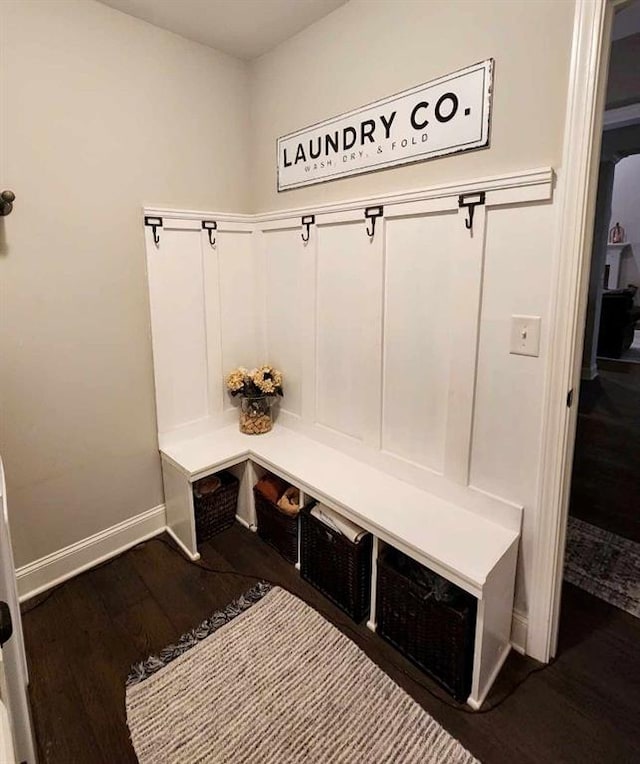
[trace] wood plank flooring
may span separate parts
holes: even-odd
[[[426,709],[485,764],[585,762],[640,762],[640,621],[571,586],[565,586],[559,658],[554,664],[530,676],[501,706],[486,714],[463,713],[440,702],[428,690],[440,695],[442,691],[363,625],[350,627],[347,617],[302,580],[293,568],[248,530],[236,525],[202,546],[203,562],[214,568],[250,572],[281,583],[337,624]],[[136,761],[128,736],[124,706],[124,682],[131,664],[164,647],[251,586],[251,579],[204,572],[158,540],[151,540],[111,561],[68,582],[34,610],[34,599],[25,605],[24,623],[35,725],[41,762],[55,764],[120,764]],[[495,703],[537,664],[512,652],[488,703]]]
[[[570,513],[586,522],[640,543],[640,448],[640,364],[599,362],[599,375],[594,381],[582,381],[579,407],[571,492]]]

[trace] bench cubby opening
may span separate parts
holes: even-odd
[[[354,621],[360,623],[370,612],[372,554],[373,536],[366,532],[357,540],[353,541],[337,529],[329,526],[312,514],[312,505],[307,505],[301,513],[300,527],[301,543],[301,576],[351,617]]]
[[[236,520],[238,500],[240,489],[240,479],[229,470],[223,470],[200,479],[192,484],[196,541],[198,546],[232,525]]]
[[[263,468],[257,467],[255,473],[258,478],[253,488],[253,495],[256,523],[258,536],[277,550],[285,560],[297,566],[299,561],[300,549],[299,531],[301,506],[304,499],[303,493],[294,485],[275,474]]]
[[[376,614],[378,634],[434,679],[458,701],[463,702],[468,698],[472,685],[477,609],[477,598],[388,545],[377,560]]]

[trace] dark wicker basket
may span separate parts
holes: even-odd
[[[199,545],[233,524],[236,514],[239,489],[239,481],[231,473],[224,471],[216,474],[222,483],[214,493],[197,496],[197,481],[193,486],[194,509],[195,513],[196,539]]]
[[[439,602],[430,594],[429,590],[417,583],[395,567],[393,557],[401,554],[394,551],[394,555],[382,554],[378,561],[377,594],[377,632],[440,684],[458,701],[465,702],[470,694],[472,677],[477,601],[473,596],[456,587],[456,596],[454,602]]]
[[[370,607],[372,535],[366,534],[358,543],[354,543],[310,514],[310,508],[305,508],[301,515],[301,576],[347,613],[354,621],[359,622],[369,613]]]
[[[284,512],[274,503],[265,498],[260,491],[254,487],[254,494],[257,523],[257,531],[259,536],[273,547],[288,561],[294,564],[298,561],[298,521],[299,515],[289,515]]]

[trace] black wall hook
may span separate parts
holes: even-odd
[[[309,241],[310,235],[310,226],[315,223],[315,215],[311,215],[307,216],[302,216],[301,221],[302,226],[306,228],[306,238],[304,231],[301,235],[302,240],[305,244]]]
[[[485,192],[477,192],[479,193],[467,194],[461,194],[459,197],[459,208],[467,207],[468,211],[468,216],[465,222],[465,227],[472,232],[473,228],[474,211],[476,206],[485,204]]]
[[[158,248],[160,239],[156,229],[163,227],[163,217],[155,217],[145,216],[144,220],[145,226],[152,227],[152,232],[154,243]]]
[[[13,208],[13,203],[15,199],[15,194],[10,190],[5,190],[0,193],[0,216],[6,216],[10,214]]]
[[[209,242],[212,248],[215,247],[216,239],[213,232],[217,230],[217,221],[202,221],[202,229],[207,230]]]
[[[374,207],[369,207],[365,209],[364,215],[366,219],[371,221],[371,228],[367,224],[366,231],[367,235],[371,238],[373,238],[375,234],[375,230],[376,222],[377,218],[383,216],[383,206],[378,206]]]

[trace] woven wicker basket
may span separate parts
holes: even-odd
[[[458,701],[463,702],[467,700],[471,688],[477,604],[477,600],[469,594],[458,588],[454,603],[439,602],[422,586],[396,569],[390,556],[382,554],[378,561],[377,594],[377,632],[440,684]]]
[[[312,515],[306,508],[301,515],[301,576],[346,612],[354,621],[359,622],[369,613],[370,606],[372,536],[368,534],[357,543],[353,543],[342,534],[332,529]]]
[[[239,480],[227,471],[216,474],[221,482],[220,487],[214,492],[210,494],[198,495],[198,482],[193,484],[194,494],[194,506],[197,544],[201,544],[233,524],[236,514],[239,489]]]
[[[298,561],[298,525],[299,515],[290,515],[284,512],[274,503],[265,498],[261,492],[254,487],[254,495],[257,523],[257,531],[259,536],[273,547],[288,561],[294,564]]]

